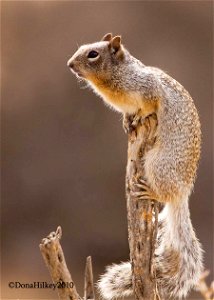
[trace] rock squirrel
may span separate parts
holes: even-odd
[[[164,204],[164,208],[159,215],[159,224],[157,249],[155,251],[155,259],[158,287],[160,294],[164,299],[185,297],[191,289],[195,287],[203,269],[201,245],[197,239],[191,223],[188,205],[188,200],[194,184],[198,162],[200,156],[201,136],[200,122],[196,108],[190,95],[180,83],[158,68],[145,66],[142,62],[132,56],[122,44],[120,35],[112,38],[112,34],[106,34],[101,41],[81,46],[69,60],[67,64],[71,70],[79,78],[86,80],[91,88],[112,108],[122,113],[124,117],[124,126],[127,131],[136,124],[127,122],[130,116],[135,120],[135,116],[145,117],[151,114],[156,113],[158,124],[156,135],[156,141],[152,149],[146,155],[144,162],[146,185],[144,182],[143,187],[146,193]],[[131,266],[130,262],[109,266],[100,280],[98,286],[102,296],[107,299],[129,296],[133,293],[132,285]]]

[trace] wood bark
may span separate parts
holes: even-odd
[[[155,115],[151,115],[140,122],[136,129],[131,132],[128,137],[128,158],[126,174],[126,190],[127,200],[128,222],[129,245],[130,251],[130,258],[132,269],[132,281],[134,290],[135,298],[141,300],[150,300],[159,299],[155,277],[154,253],[158,224],[158,217],[159,203],[151,199],[141,200],[132,193],[139,191],[135,183],[137,183],[139,178],[145,179],[144,174],[143,161],[144,157],[154,144],[155,140],[155,135],[157,124],[157,119]]]
[[[86,260],[85,274],[84,285],[84,300],[91,300],[95,299],[94,287],[93,278],[92,261],[90,256],[88,256]]]
[[[62,236],[62,230],[60,225],[55,232],[51,232],[46,238],[43,238],[39,246],[41,253],[52,278],[53,282],[57,285],[58,297],[61,300],[81,300],[81,298],[77,292],[75,285],[73,281],[70,273],[67,266],[62,248],[60,244],[60,240]],[[91,257],[87,257],[86,262],[85,274],[84,281],[84,300],[88,300],[89,299],[94,300],[95,298],[94,294],[93,281],[93,277]]]

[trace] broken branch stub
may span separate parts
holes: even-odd
[[[60,244],[60,240],[62,236],[62,230],[60,225],[55,232],[51,232],[46,238],[43,238],[39,246],[42,255],[54,283],[57,284],[57,288],[59,299],[74,300],[79,300],[81,299],[77,292],[76,288],[73,281],[70,273],[67,267],[65,259],[62,248]]]

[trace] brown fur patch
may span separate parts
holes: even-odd
[[[116,88],[111,86],[111,82],[104,78],[98,78],[94,75],[90,75],[87,79],[96,87],[98,93],[100,93],[103,97],[105,101],[114,107],[119,109],[122,112],[130,114],[134,114],[138,112],[143,117],[145,117],[155,112],[157,112],[156,111],[158,107],[158,102],[156,98],[155,100],[149,99],[143,99],[143,95],[139,93],[135,92],[129,92],[129,93],[119,90]]]

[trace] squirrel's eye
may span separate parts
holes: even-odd
[[[93,50],[88,53],[88,58],[96,58],[98,56],[98,52]]]

